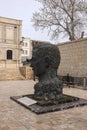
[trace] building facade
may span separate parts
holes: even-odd
[[[32,43],[30,39],[31,38],[22,37],[22,43],[21,41],[22,49],[21,59],[23,62],[27,60],[25,59],[31,59],[32,53]]]
[[[14,19],[8,18],[0,17],[0,69],[11,68],[19,68],[19,67],[21,64],[21,47],[20,49],[21,45],[20,47],[21,33],[22,22],[23,21]]]

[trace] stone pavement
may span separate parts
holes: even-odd
[[[39,115],[37,115],[34,113],[33,113],[27,109],[20,105],[10,99],[10,96],[23,95],[27,94],[32,93],[34,92],[33,87],[35,82],[31,80],[19,80],[15,81],[0,81],[0,130],[87,130],[87,106],[78,107],[66,110],[55,112],[48,113]],[[65,91],[62,93],[73,95],[82,98],[87,99],[87,90],[83,90],[75,88],[69,88],[65,87],[63,91]]]

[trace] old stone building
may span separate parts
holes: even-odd
[[[19,45],[21,36],[21,28],[22,22],[21,20],[17,20],[13,19],[0,17],[0,66],[1,70],[3,68],[18,68],[20,65],[20,49]]]
[[[15,72],[17,72],[19,68],[21,65],[21,45],[20,47],[21,33],[22,22],[23,21],[14,19],[8,18],[0,17],[0,80],[3,76],[5,78],[8,73],[10,74],[10,70],[11,72],[15,70],[14,75],[16,75]],[[11,76],[9,77],[8,75],[9,79]]]

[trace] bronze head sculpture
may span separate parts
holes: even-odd
[[[55,99],[62,95],[62,85],[58,78],[57,74],[57,70],[60,63],[60,53],[58,47],[52,44],[48,43],[44,43],[40,44],[34,45],[33,49],[33,53],[31,61],[31,66],[36,76],[38,77],[39,81],[40,82],[36,83],[34,87],[35,91],[35,98],[40,99],[48,100],[51,99]]]

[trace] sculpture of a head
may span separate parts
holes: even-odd
[[[45,73],[46,73],[48,69],[52,70],[51,69],[57,70],[58,67],[60,63],[60,54],[59,50],[57,46],[49,43],[41,43],[43,44],[38,44],[34,45],[33,50],[33,52],[31,62],[31,66],[34,71],[35,75],[39,77]]]

